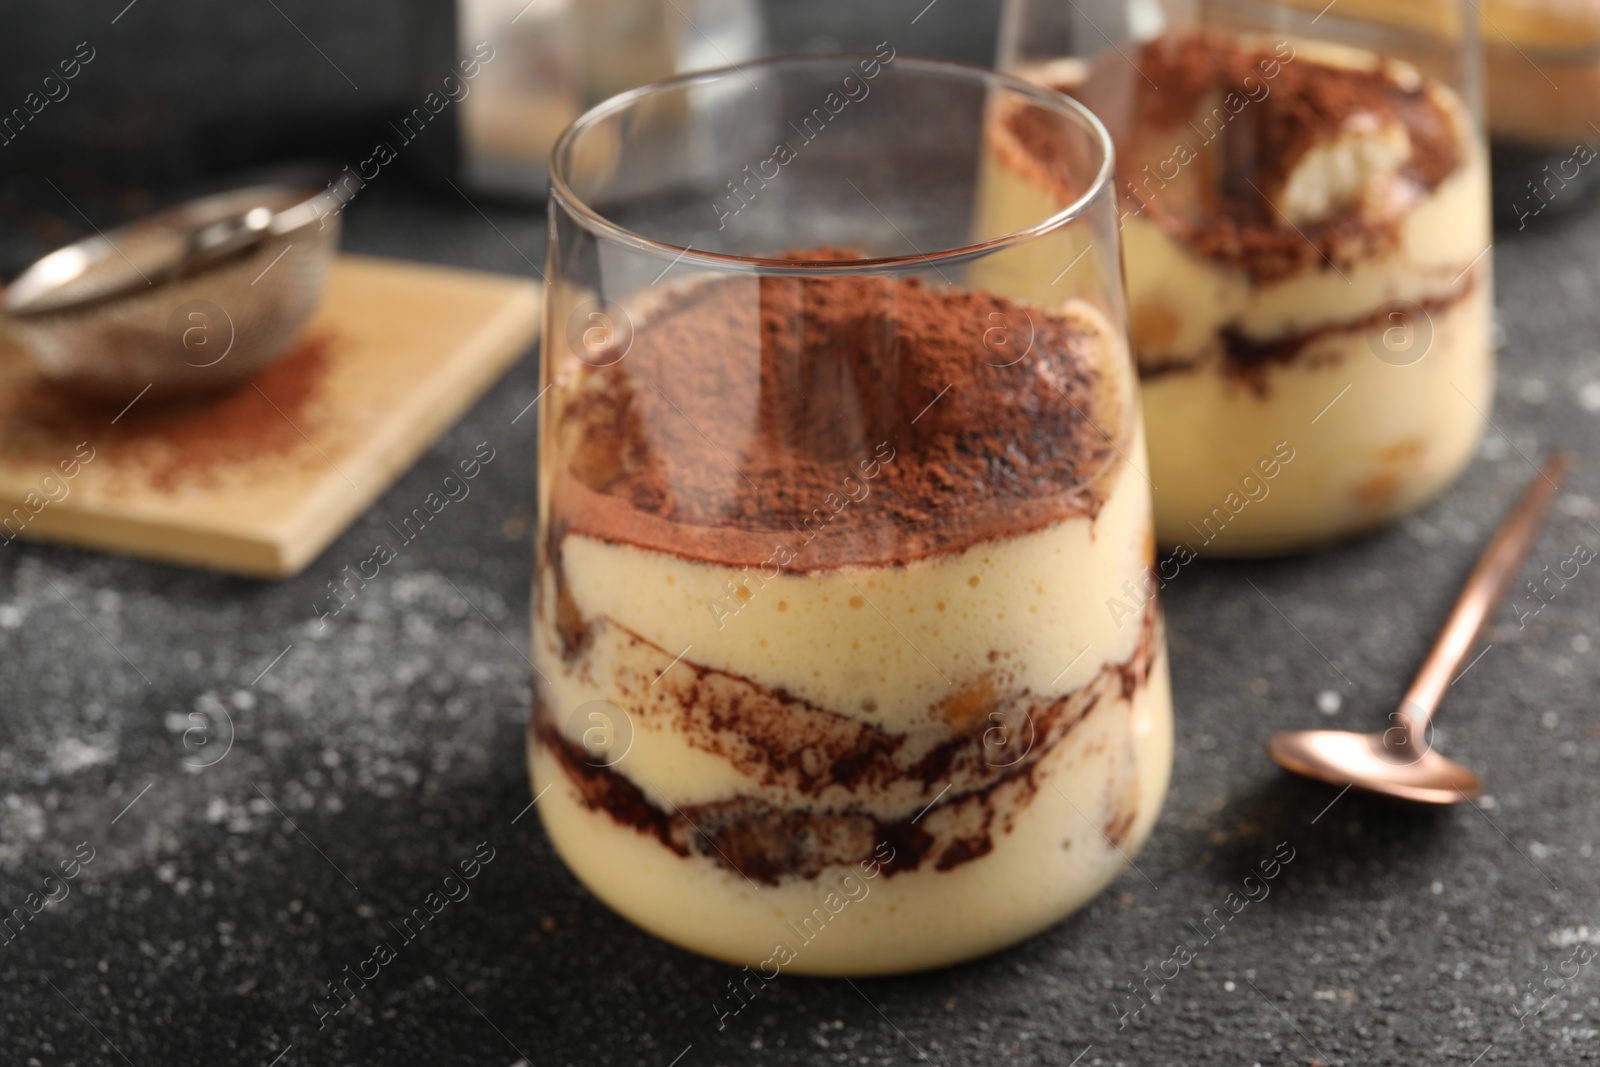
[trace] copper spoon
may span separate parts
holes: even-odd
[[[1482,554],[1424,664],[1386,730],[1373,734],[1320,730],[1282,732],[1266,741],[1270,758],[1288,770],[1326,782],[1425,803],[1448,804],[1476,798],[1483,791],[1479,778],[1470,770],[1436,753],[1428,742],[1429,725],[1456,672],[1514,576],[1545,518],[1567,466],[1567,454],[1557,451],[1552,454]]]

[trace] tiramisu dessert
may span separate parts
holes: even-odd
[[[1325,43],[1236,37],[1200,30],[1173,30],[1089,61],[1058,59],[1020,72],[1082,99],[1106,124],[1115,140],[1131,333],[1142,380],[1158,537],[1200,551],[1240,554],[1295,550],[1384,523],[1422,504],[1452,481],[1474,451],[1492,400],[1490,243],[1486,154],[1471,112],[1452,89],[1391,58]],[[1048,179],[1050,149],[1014,123],[1011,156],[1019,162],[989,183],[990,211],[1031,219],[1070,194]]]
[[[533,642],[537,676],[529,755],[539,811],[551,840],[577,877],[622,915],[680,946],[759,970],[864,975],[936,966],[991,951],[1045,928],[1090,899],[1122,869],[1153,826],[1168,780],[1173,735],[1160,609],[1141,581],[1154,545],[1135,382],[1121,335],[1098,311],[1074,301],[1047,308],[910,278],[817,274],[699,279],[632,308],[632,332],[611,351],[551,353]],[[996,322],[1031,320],[1032,344],[1023,358],[999,360],[983,338]],[[831,250],[797,258],[846,259]]]

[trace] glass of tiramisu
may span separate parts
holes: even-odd
[[[898,56],[886,43],[873,54],[774,59],[672,80],[622,95],[588,113],[563,135],[553,155],[532,659],[536,672],[529,754],[537,807],[548,835],[574,875],[615,910],[663,939],[750,968],[753,976],[885,973],[937,966],[995,950],[1054,924],[1116,878],[1152,829],[1169,779],[1172,733],[1163,627],[1152,583],[1153,530],[1137,378],[1126,342],[1109,140],[1090,112],[1061,95],[988,70]],[[1033,213],[991,213],[989,191],[1004,172],[1039,170],[1018,133],[1047,148],[1050,200]]]
[[[1120,0],[1080,6],[1045,0],[1010,0],[1002,35],[1001,66],[1080,99],[1105,121],[1116,145],[1116,185],[1126,261],[1130,332],[1143,388],[1158,538],[1182,551],[1239,555],[1295,551],[1389,522],[1441,493],[1467,463],[1489,416],[1493,377],[1488,159],[1478,109],[1479,53],[1472,0],[1448,0],[1412,25],[1364,17],[1369,5],[1276,3],[1241,0]],[[1018,168],[994,186],[995,208],[1030,216],[1061,200],[1042,178],[1053,150],[1043,143],[1031,147],[1032,169]]]

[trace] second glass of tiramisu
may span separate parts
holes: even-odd
[[[1003,37],[1001,65],[1078,98],[1106,122],[1116,145],[1116,184],[1127,268],[1130,332],[1143,384],[1158,535],[1163,542],[1200,553],[1249,554],[1299,550],[1381,525],[1425,503],[1449,485],[1471,457],[1491,411],[1492,386],[1490,217],[1487,155],[1479,113],[1479,52],[1472,0],[1440,0],[1440,16],[1405,26],[1367,17],[1366,5],[1255,2],[1251,0],[1010,0]],[[1031,215],[1061,200],[1047,180],[1051,145],[1029,138],[1033,168],[1017,168],[995,187],[995,209]]]
[[[1126,343],[1109,144],[1098,121],[1065,97],[988,70],[901,57],[886,43],[875,54],[776,59],[663,83],[617,97],[576,122],[554,152],[544,356],[530,760],[538,813],[566,865],[601,899],[643,928],[692,950],[748,966],[756,983],[784,973],[869,974],[933,967],[991,951],[1039,931],[1085,903],[1122,871],[1153,826],[1167,785],[1173,740],[1163,626],[1149,581],[1153,534],[1137,382]],[[1018,136],[1049,148],[1048,182],[1060,199],[1000,220],[988,210],[988,191],[1001,172],[1035,167]]]

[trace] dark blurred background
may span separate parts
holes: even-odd
[[[411,110],[451,67],[458,52],[456,0],[53,0],[48,3],[2,0],[0,9],[0,118],[45,96],[44,78],[55,74],[51,100],[24,125],[14,122],[0,155],[0,276],[8,280],[39,255],[96,227],[106,228],[182,197],[224,184],[293,173],[323,181],[366,156],[389,123]],[[995,49],[1000,0],[764,0],[768,47],[775,51],[865,49],[891,38],[899,51],[991,63]],[[443,179],[460,173],[460,108],[447,108],[362,197],[456,196]],[[92,50],[93,57],[61,91],[58,64]]]

